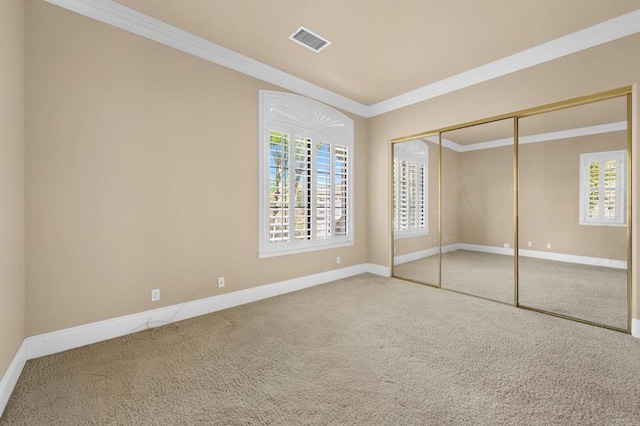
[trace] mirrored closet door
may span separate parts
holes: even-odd
[[[510,304],[514,303],[514,158],[514,119],[505,119],[442,133],[442,252],[441,287],[464,293]]]
[[[628,309],[627,258],[628,254],[627,143],[627,96],[530,116],[519,119],[518,145],[519,182],[519,305],[622,330],[628,329]]]
[[[631,187],[631,88],[627,87],[521,111],[472,123],[449,127],[393,141],[393,276],[416,282],[616,330],[630,332]]]

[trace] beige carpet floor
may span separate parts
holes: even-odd
[[[519,304],[622,329],[627,329],[627,289],[626,270],[520,257],[519,272]],[[442,265],[442,287],[490,299],[512,304],[514,291],[513,257],[508,256],[461,250],[443,254]],[[437,255],[396,266],[394,273],[396,276],[429,283],[437,282]]]
[[[444,255],[442,261],[442,284],[443,288],[459,291],[511,304],[514,298],[514,264],[513,257],[462,250],[458,250]]]
[[[637,425],[640,418],[640,340],[628,335],[394,279],[381,278],[366,274],[182,322],[159,333],[146,332],[28,361],[0,424],[7,425]]]

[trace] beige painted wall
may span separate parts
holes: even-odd
[[[27,187],[27,335],[32,335],[205,297],[367,262],[367,120],[355,117],[355,224],[355,246],[258,260],[258,90],[278,88],[40,1],[28,0],[27,5],[26,81],[27,143],[26,171]],[[161,302],[150,303],[150,289],[161,288]],[[226,277],[226,287],[219,291],[215,284],[220,276]],[[342,259],[340,266],[334,261],[338,254]]]
[[[447,148],[442,148],[442,211],[443,215],[442,222],[442,230],[443,246],[451,245],[460,242],[460,232],[458,214],[460,207],[459,203],[460,199],[456,196],[459,192],[459,153]]]
[[[383,266],[388,263],[390,245],[386,234],[389,224],[387,204],[388,196],[385,184],[388,174],[387,144],[390,139],[497,115],[633,84],[640,80],[640,57],[637,53],[637,47],[640,43],[640,36],[636,35],[610,43],[607,50],[597,47],[531,68],[423,102],[373,118],[369,120],[369,221],[369,261]],[[634,303],[639,297],[637,278],[633,278]],[[634,131],[633,142],[637,146],[638,134]],[[638,310],[634,308],[634,318],[638,318]],[[638,204],[636,200],[633,206],[638,213]],[[637,250],[634,259],[635,263],[639,261]],[[633,114],[637,121],[638,107]]]
[[[25,312],[24,257],[24,54],[24,5],[22,0],[5,0],[0,3],[0,213],[0,281],[0,378],[2,377],[25,336],[24,316]]]
[[[640,35],[614,41],[616,48],[605,55],[598,47],[367,120],[356,118],[356,245],[348,248],[261,260],[257,259],[257,89],[274,87],[39,1],[27,0],[26,92],[27,124],[27,334],[31,335],[217,294],[213,284],[217,276],[227,276],[226,292],[335,268],[335,255],[342,255],[343,267],[368,261],[387,266],[390,258],[388,191],[389,166],[388,139],[630,84],[640,80],[640,58],[636,53]],[[149,302],[149,289],[162,288],[162,301],[154,305]],[[219,182],[237,181],[241,190],[226,190]],[[239,207],[232,214],[221,209],[221,200]],[[640,297],[634,277],[635,303]],[[634,144],[639,135],[634,129]]]
[[[498,247],[503,247],[506,242],[513,248],[514,233],[513,216],[513,147],[502,147],[492,149],[457,153],[458,161],[458,184],[454,192],[446,197],[457,199],[457,208],[451,220],[457,220],[459,232],[457,242]]]

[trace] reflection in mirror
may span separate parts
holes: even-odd
[[[419,140],[395,143],[393,147],[394,159],[393,169],[394,201],[393,233],[394,237],[394,276],[425,284],[437,286],[439,282],[438,209],[438,141],[436,136],[435,143]]]
[[[514,119],[507,119],[442,133],[442,188],[443,217],[441,287],[507,303],[514,304],[514,237],[513,158],[514,152],[513,141]]]
[[[627,127],[626,96],[519,119],[519,304],[525,306],[625,330],[627,329],[627,209],[626,174]]]

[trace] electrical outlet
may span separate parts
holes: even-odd
[[[547,243],[546,246],[547,249],[551,249],[551,243]]]
[[[338,256],[336,258],[336,264],[340,264],[341,262],[341,258],[342,257]]]
[[[151,291],[151,301],[154,302],[159,301],[160,299],[160,289],[154,289],[152,290]]]
[[[225,285],[225,278],[223,277],[219,277],[218,280],[218,288],[223,288]]]
[[[532,245],[532,241],[528,241],[527,244],[528,247],[532,247],[533,243]]]
[[[510,243],[504,243],[504,247],[505,249],[509,249],[510,247]]]
[[[445,243],[448,243],[449,240],[448,237],[445,237]]]

